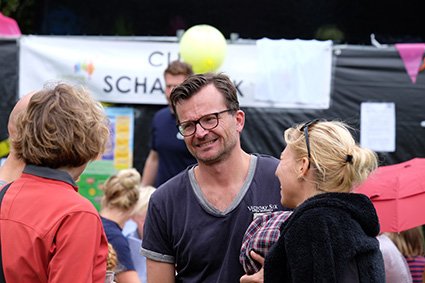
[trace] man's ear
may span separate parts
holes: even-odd
[[[239,133],[243,130],[245,122],[245,113],[241,110],[237,110],[236,114],[235,112],[235,116],[237,123],[236,128]]]

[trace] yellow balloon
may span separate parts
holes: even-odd
[[[226,40],[222,33],[217,29],[209,25],[197,25],[190,28],[184,33],[180,41],[179,50],[182,57],[185,62],[192,65],[193,71],[198,74],[201,73],[212,72],[218,69],[225,59],[227,48]]]

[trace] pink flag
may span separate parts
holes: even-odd
[[[411,79],[412,83],[416,83],[416,80],[425,50],[425,43],[418,43],[416,44],[395,44],[396,49],[398,50],[399,54],[402,59],[407,72]]]
[[[21,35],[21,32],[18,25],[14,19],[4,16],[0,11],[0,36],[4,35],[9,36],[17,36]]]

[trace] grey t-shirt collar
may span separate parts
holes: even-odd
[[[195,177],[194,170],[195,166],[189,169],[188,173],[191,186],[196,196],[202,207],[207,211],[212,214],[220,216],[224,216],[229,213],[237,207],[245,195],[249,188],[253,179],[255,171],[257,164],[257,156],[251,154],[250,162],[247,176],[243,184],[241,189],[238,194],[235,198],[230,206],[224,211],[220,211],[213,206],[208,202],[204,196],[198,183]]]

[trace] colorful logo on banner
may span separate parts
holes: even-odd
[[[419,72],[425,70],[425,62],[423,57],[425,50],[425,43],[418,43],[416,44],[395,44],[395,46],[398,51],[401,58],[402,59],[407,72],[412,82],[412,83],[416,83],[417,76]]]
[[[95,68],[94,64],[90,61],[88,63],[86,62],[79,62],[74,65],[74,73],[78,74],[85,73],[87,74],[88,79],[90,79],[95,69]]]

